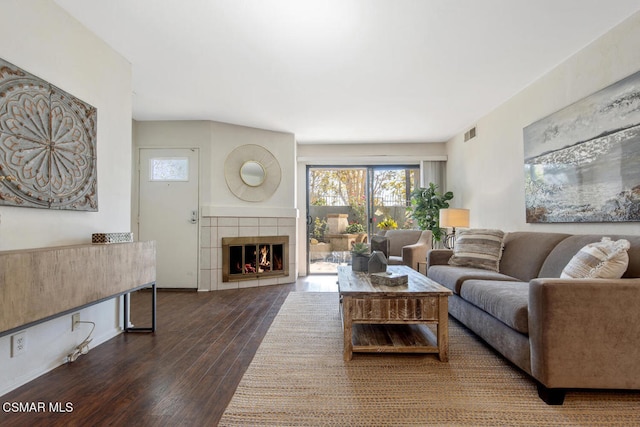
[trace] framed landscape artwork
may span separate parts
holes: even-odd
[[[640,221],[640,71],[524,128],[523,134],[524,140],[525,197],[527,223],[600,222]]]

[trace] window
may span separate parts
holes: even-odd
[[[161,158],[151,158],[149,167],[150,173],[149,181],[189,181],[189,160],[185,157],[163,157]]]

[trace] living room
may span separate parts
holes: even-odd
[[[523,168],[523,130],[526,126],[640,70],[640,14],[637,7],[627,3],[627,11],[612,19],[606,30],[599,29],[564,56],[558,57],[532,81],[517,88],[477,116],[468,118],[453,136],[437,141],[405,141],[395,144],[352,142],[327,144],[320,141],[298,142],[299,135],[282,128],[261,129],[216,117],[168,120],[135,118],[133,111],[136,95],[132,95],[134,76],[138,72],[126,58],[89,30],[59,4],[49,0],[5,0],[0,8],[5,19],[0,29],[0,58],[34,74],[96,107],[99,115],[97,134],[100,209],[95,213],[0,206],[0,247],[2,251],[86,243],[92,233],[110,231],[135,231],[137,192],[134,169],[138,149],[146,147],[199,147],[201,164],[200,209],[203,217],[228,217],[232,211],[237,218],[270,217],[293,221],[292,277],[306,275],[306,250],[305,173],[307,165],[336,164],[358,164],[366,153],[367,162],[393,163],[406,161],[419,162],[447,158],[447,189],[456,194],[452,205],[471,210],[471,227],[496,228],[508,231],[542,231],[585,234],[591,233],[638,234],[637,225],[631,222],[603,223],[530,224],[525,221],[525,202]],[[65,316],[28,329],[28,354],[12,359],[10,336],[0,336],[0,396],[7,393],[58,367],[64,357],[78,342],[78,335],[69,331],[69,320]],[[282,178],[274,196],[258,205],[234,197],[225,184],[224,161],[233,150],[247,144],[261,145],[275,155],[281,167]],[[112,300],[81,310],[82,318],[97,320],[91,352],[99,353],[101,344],[121,334],[119,302]],[[198,290],[213,291],[218,289],[216,266],[200,262]],[[475,87],[467,96],[480,98],[491,94],[493,87]],[[473,126],[478,136],[465,142],[464,133]],[[462,58],[458,67],[472,69],[477,64],[466,64]],[[475,78],[471,70],[468,77],[472,84]],[[545,5],[553,11],[553,1]],[[511,79],[507,72],[499,78]],[[594,13],[591,23],[600,18]],[[209,250],[208,257],[218,257]]]

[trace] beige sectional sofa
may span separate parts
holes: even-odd
[[[561,273],[570,260],[587,244],[600,241],[603,235],[576,235],[535,232],[515,232],[506,234],[498,271],[448,265],[452,251],[442,249],[432,250],[427,254],[427,276],[454,291],[449,300],[449,313],[482,338],[510,361],[537,380],[539,396],[548,404],[562,404],[567,389],[640,389],[640,236],[606,235],[614,240],[625,239],[630,242],[628,268],[621,279],[560,279]]]

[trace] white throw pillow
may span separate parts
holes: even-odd
[[[560,277],[563,278],[601,278],[616,279],[621,278],[628,266],[629,259],[627,251],[630,246],[629,241],[622,239],[614,241],[607,237],[603,237],[601,241],[589,244],[582,248],[571,260],[563,270]]]
[[[461,229],[456,234],[456,239],[454,248],[454,252],[448,263],[454,266],[469,267],[478,268],[495,271],[499,271],[499,262],[502,255],[504,232],[500,230],[490,229]]]

